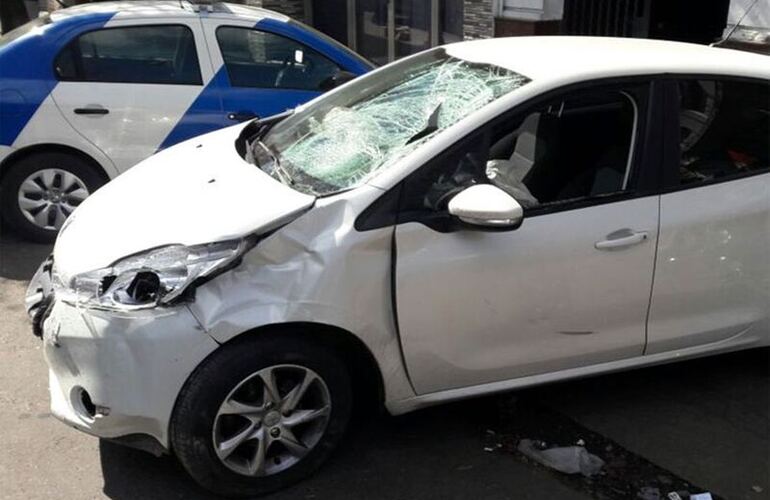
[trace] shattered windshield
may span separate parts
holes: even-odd
[[[527,78],[513,71],[484,63],[471,62],[451,56],[441,47],[389,66],[389,70],[374,76],[361,78],[342,91],[321,99],[276,125],[262,140],[252,145],[252,156],[259,166],[276,178],[300,191],[316,195],[330,194],[359,184],[427,140],[436,133],[452,125],[476,110],[529,82]]]

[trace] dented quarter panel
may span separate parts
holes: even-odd
[[[255,328],[294,322],[309,322],[337,327],[356,335],[368,348],[377,362],[384,381],[386,402],[415,396],[403,366],[391,300],[391,259],[392,227],[362,232],[354,230],[355,216],[383,193],[377,188],[365,186],[352,191],[317,201],[313,209],[265,239],[245,256],[241,265],[200,287],[190,309],[209,334],[219,342],[223,343]]]

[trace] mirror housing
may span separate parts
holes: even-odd
[[[325,92],[333,89],[356,78],[358,75],[348,71],[344,70],[339,70],[332,76],[327,78],[321,82],[319,86],[319,90]]]
[[[508,229],[514,229],[520,226],[523,220],[523,208],[514,198],[501,189],[491,184],[476,184],[465,189],[451,199],[448,206],[449,213],[467,224],[489,228]]]

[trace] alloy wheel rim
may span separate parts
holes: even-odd
[[[222,463],[231,470],[242,475],[260,477],[273,475],[293,466],[309,453],[320,441],[326,429],[331,411],[331,400],[329,390],[322,378],[312,370],[302,366],[286,364],[267,367],[246,377],[227,395],[217,411],[213,428],[213,443],[215,452]]]
[[[26,219],[39,228],[59,231],[67,218],[90,194],[86,184],[77,176],[69,171],[57,168],[46,168],[37,171],[30,175],[21,183],[18,193],[18,202],[20,210]]]

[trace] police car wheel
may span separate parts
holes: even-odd
[[[89,163],[76,155],[55,152],[35,153],[23,158],[11,165],[0,186],[0,201],[3,219],[23,237],[30,240],[46,243],[54,241],[58,232],[66,219],[85,198],[105,183],[105,179]]]

